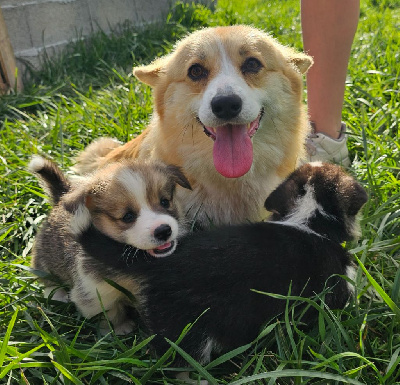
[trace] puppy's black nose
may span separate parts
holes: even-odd
[[[154,230],[154,236],[157,240],[164,241],[168,239],[172,233],[172,230],[170,226],[166,224],[163,224],[159,226]]]
[[[237,116],[240,112],[242,108],[242,99],[238,95],[232,94],[234,95],[229,95],[221,96],[223,95],[215,96],[211,101],[211,106],[212,110],[216,117],[221,119],[228,120],[233,118]]]

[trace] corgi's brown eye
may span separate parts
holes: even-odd
[[[122,216],[122,221],[125,223],[131,223],[135,221],[136,220],[136,216],[134,212],[130,211],[127,211],[123,217]]]
[[[261,69],[263,66],[259,60],[255,58],[250,57],[249,59],[248,57],[242,65],[241,68],[242,73],[246,74],[247,73],[258,73]]]
[[[164,198],[163,197],[160,201],[161,206],[164,208],[169,208],[170,206],[170,201],[168,199]]]
[[[198,64],[194,64],[189,68],[188,73],[189,78],[193,80],[193,81],[197,81],[207,77],[208,73],[208,72],[202,65]]]

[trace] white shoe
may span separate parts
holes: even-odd
[[[349,167],[351,163],[349,156],[347,145],[346,125],[343,123],[341,124],[340,135],[338,139],[334,139],[322,133],[316,133],[313,123],[311,123],[312,129],[306,140],[306,161],[309,162],[319,161],[336,163],[345,167]]]

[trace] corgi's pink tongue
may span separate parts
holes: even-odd
[[[228,178],[236,178],[244,175],[250,170],[253,160],[253,146],[247,130],[247,125],[227,125],[215,128],[216,139],[215,140],[213,150],[213,155],[214,165],[217,171],[222,175]]]

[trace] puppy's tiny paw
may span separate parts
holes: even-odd
[[[109,326],[109,324],[106,319],[102,319],[100,322],[99,329],[100,335],[103,336],[104,336],[111,332],[111,330]]]
[[[118,335],[125,335],[130,333],[134,330],[135,324],[134,322],[130,320],[126,320],[126,321],[116,325],[113,325],[115,334]],[[99,326],[100,334],[103,335],[103,336],[111,332],[108,321],[104,319],[100,322],[100,328]]]
[[[126,320],[126,321],[120,324],[114,326],[114,330],[117,335],[125,335],[130,333],[134,330],[135,324],[134,322],[130,320]]]
[[[44,294],[45,298],[49,298],[52,300],[58,301],[66,303],[70,302],[70,298],[68,293],[62,288],[50,287],[46,287],[44,290]]]
[[[190,378],[189,372],[180,372],[182,373],[178,373],[176,376],[177,379],[183,381],[184,384],[191,385],[209,385],[209,382],[206,380],[194,380]]]

